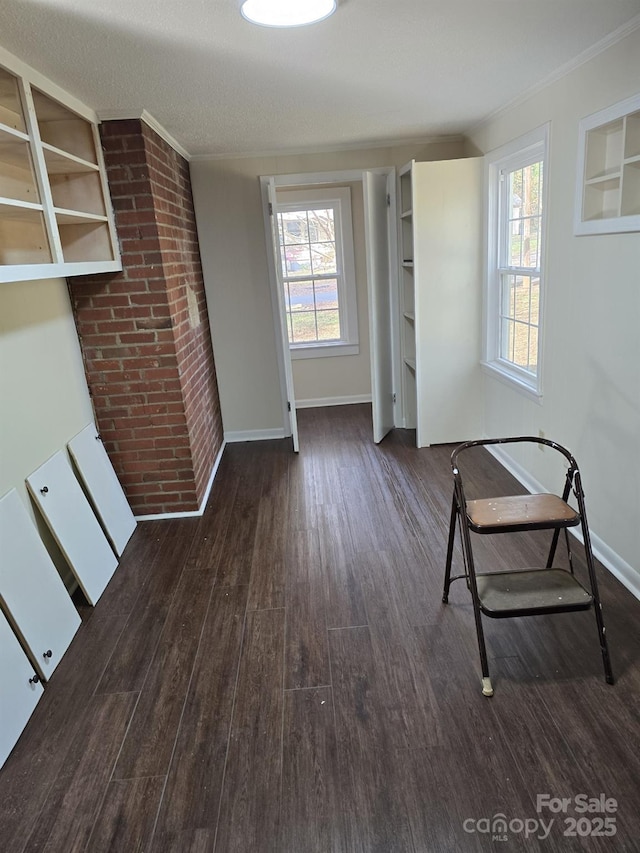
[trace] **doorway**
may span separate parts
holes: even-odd
[[[396,412],[403,410],[396,389],[400,389],[399,316],[396,263],[397,253],[396,184],[394,167],[374,169],[261,177],[265,231],[281,384],[283,420],[286,434],[292,437],[295,452],[299,449],[297,430],[297,399],[305,407],[371,400],[373,417],[372,434],[376,444],[397,424]],[[291,282],[297,287],[304,276],[294,271],[298,267],[282,257],[291,253],[281,251],[283,211],[301,207],[304,196],[331,198],[337,187],[350,190],[353,204],[356,254],[360,254],[359,275],[352,285],[357,292],[359,332],[355,348],[352,338],[314,347],[313,342],[296,343],[296,324],[301,327],[302,314],[292,314],[296,307],[310,315],[302,297],[294,307],[291,298]],[[354,394],[353,389],[369,388],[370,394]],[[371,385],[363,384],[363,370]],[[293,245],[296,260],[300,250]]]

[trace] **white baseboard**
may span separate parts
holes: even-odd
[[[182,512],[141,515],[135,516],[136,521],[164,520],[193,517],[198,517],[203,515],[222,457],[227,442],[224,439],[222,445],[213,464],[212,471],[203,497],[198,510]]]
[[[371,394],[366,394],[362,395],[354,395],[338,397],[332,397],[296,400],[296,407],[297,409],[347,405],[353,404],[370,403],[372,402]]]
[[[640,574],[635,570],[596,534],[590,530],[590,535],[593,554],[636,598],[640,600]],[[485,448],[531,493],[538,493],[547,491],[529,472],[511,458],[501,446],[490,445]],[[583,543],[582,533],[579,528],[569,528],[570,533]]]
[[[234,443],[252,441],[266,440],[281,439],[286,437],[284,428],[274,428],[276,429],[258,430],[234,431],[225,432],[225,439],[226,443]]]

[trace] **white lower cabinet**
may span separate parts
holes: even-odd
[[[4,615],[0,612],[0,767],[4,764],[35,708],[43,692],[42,684],[21,647]]]
[[[44,545],[17,492],[14,488],[0,500],[0,541],[2,545],[2,561],[0,565],[0,602],[19,632],[40,676],[47,680],[66,651],[81,623],[80,617]]]

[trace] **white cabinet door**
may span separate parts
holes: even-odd
[[[0,541],[2,545],[2,559],[0,563],[0,599],[28,649],[35,667],[43,678],[48,678],[57,665],[80,625],[81,620],[47,551],[17,492],[13,490],[0,500]]]
[[[3,765],[21,734],[38,702],[43,692],[42,686],[5,617],[0,612],[0,767]]]
[[[285,379],[288,403],[289,425],[291,433],[294,452],[299,452],[299,443],[294,384],[286,317],[282,266],[279,245],[279,237],[277,221],[277,202],[275,182],[271,177],[268,187],[268,196],[270,208],[269,220],[272,240],[274,269],[276,274],[276,288],[278,304],[278,313],[284,361]]]
[[[114,572],[118,562],[79,484],[72,470],[70,462],[64,451],[60,451],[27,478],[27,486],[44,517],[56,541],[61,549],[90,604],[96,603]]]
[[[371,360],[373,433],[375,443],[379,443],[394,426],[393,387],[392,324],[387,197],[387,175],[363,172],[363,180],[369,309]]]
[[[483,180],[482,158],[413,163],[413,212],[417,396],[417,443],[419,447],[479,438],[482,434],[481,359],[482,305],[482,192]]]
[[[94,424],[90,424],[68,443],[68,448],[87,491],[94,508],[117,554],[121,555],[136,526],[136,522],[103,444]]]

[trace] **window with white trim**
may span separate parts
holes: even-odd
[[[541,397],[541,342],[543,287],[543,252],[548,128],[545,126],[487,156],[488,198],[488,263],[486,288],[484,365],[535,397]]]
[[[358,340],[356,290],[350,196],[349,187],[289,192],[278,191],[277,214],[287,328],[292,358],[308,358],[322,356],[358,354]]]

